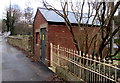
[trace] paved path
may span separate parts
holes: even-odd
[[[25,54],[19,50],[17,50],[17,49],[13,47],[8,44],[7,43],[4,39],[1,44],[0,42],[0,47],[2,47],[2,81],[39,81],[48,80],[46,79],[53,75],[53,72],[48,69],[44,64],[40,63],[31,62],[29,58],[27,58]]]

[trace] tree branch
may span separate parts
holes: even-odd
[[[107,25],[106,26],[110,26],[110,25],[112,18],[114,15],[120,4],[120,0],[116,3],[116,4],[114,8],[113,9],[113,10],[110,14]],[[106,27],[108,28],[110,27]]]

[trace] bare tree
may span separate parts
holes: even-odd
[[[27,2],[26,4],[26,8],[24,9],[24,13],[25,19],[27,24],[31,24],[33,21],[33,8],[30,7],[30,2]]]
[[[69,30],[72,35],[72,36],[74,43],[75,46],[78,52],[81,51],[82,53],[82,57],[83,55],[85,56],[89,53],[93,55],[94,56],[100,57],[102,61],[104,55],[103,51],[107,50],[106,53],[106,57],[109,59],[111,59],[111,57],[116,56],[116,55],[120,50],[120,45],[118,45],[119,48],[118,48],[113,55],[110,51],[110,48],[112,47],[108,47],[114,36],[120,29],[120,26],[118,26],[113,32],[112,30],[112,26],[111,28],[113,17],[118,8],[119,4],[120,6],[120,1],[116,2],[117,3],[109,2],[97,2],[97,1],[93,3],[91,2],[85,2],[85,0],[82,1],[84,2],[75,2],[78,4],[73,4],[73,2],[72,1],[64,0],[60,0],[61,7],[62,9],[62,13],[53,6],[48,3],[44,0],[43,0],[43,4],[48,10],[52,10],[53,11],[63,18]],[[73,31],[72,24],[69,19],[68,16],[69,12],[69,8],[71,10],[74,15],[74,16],[76,20],[77,25],[78,23],[78,28],[79,34],[77,34]],[[99,25],[97,26],[101,27],[94,31],[94,28],[92,31],[94,33],[89,33],[92,32],[89,29],[89,25],[91,25],[91,27]],[[84,12],[86,5],[84,4],[88,4],[87,5],[88,10],[86,15],[85,16],[83,10]],[[92,21],[92,23],[89,22]],[[84,34],[84,38],[83,36]]]

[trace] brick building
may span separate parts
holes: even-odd
[[[33,23],[34,31],[33,29],[34,33],[34,56],[36,56],[38,60],[40,60],[44,63],[48,65],[49,65],[50,59],[50,43],[52,43],[56,45],[59,44],[61,46],[65,46],[63,47],[75,49],[75,47],[73,43],[72,37],[68,29],[65,24],[63,19],[54,12],[46,9],[44,8],[38,8],[35,16],[34,25]],[[68,16],[73,26],[73,30],[77,33],[78,29],[77,31],[76,21],[73,15],[73,13],[69,12]],[[92,32],[91,30],[96,30],[94,29],[98,30],[99,29],[95,27],[91,27],[86,30],[90,30]]]

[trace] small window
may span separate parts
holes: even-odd
[[[39,44],[39,32],[36,32],[36,44]]]

